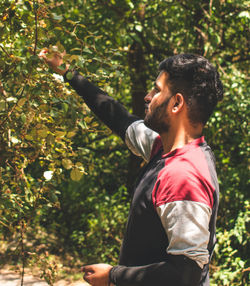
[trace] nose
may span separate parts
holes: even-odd
[[[148,92],[146,96],[144,98],[145,103],[150,103],[153,97],[153,92],[151,91],[149,92]]]

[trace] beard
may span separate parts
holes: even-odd
[[[156,132],[160,134],[163,133],[167,133],[169,130],[170,126],[169,117],[167,111],[167,107],[171,98],[172,97],[170,97],[160,105],[157,106],[153,109],[147,112],[144,119],[144,124],[151,129]]]

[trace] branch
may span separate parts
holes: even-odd
[[[22,265],[21,280],[21,286],[23,286],[24,279],[25,265],[25,259],[24,244],[24,223],[22,219],[21,224],[21,249]]]
[[[238,58],[234,60],[235,56],[234,58],[233,56],[232,63],[234,63],[242,62],[250,60],[250,55],[246,55],[245,58],[243,57]]]
[[[38,25],[37,21],[38,23],[37,18],[37,4],[35,0],[33,2],[34,9],[35,19],[35,43],[34,48],[33,55],[36,55],[37,44],[38,40]]]
[[[209,7],[209,16],[213,15],[212,14],[212,10],[213,0],[210,0]]]
[[[10,57],[10,54],[6,51],[2,45],[0,45],[1,48],[8,57]]]
[[[204,40],[205,41],[207,41],[207,36],[199,27],[195,26],[194,27],[194,28],[201,36]]]
[[[4,222],[0,220],[0,224],[1,224],[5,227],[9,229],[9,225],[5,224]]]
[[[238,54],[239,55],[231,55],[231,56],[229,55],[224,57],[224,61],[221,64],[222,67],[226,66],[226,62],[231,62],[232,64],[242,62],[249,61],[250,59],[250,55],[244,55],[246,56],[242,55]]]

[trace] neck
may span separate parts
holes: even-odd
[[[181,148],[195,139],[200,137],[202,134],[202,126],[197,126],[199,127],[194,128],[191,130],[187,130],[183,128],[176,130],[178,131],[173,130],[169,130],[169,132],[160,134],[163,146],[164,152],[164,154],[168,153],[178,148]]]

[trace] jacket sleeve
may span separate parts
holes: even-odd
[[[196,262],[182,255],[168,255],[167,261],[165,261],[148,265],[132,267],[122,266],[121,265],[113,267],[110,272],[110,281],[117,286],[156,286],[195,286],[199,285],[202,269],[198,266]]]
[[[135,121],[139,120],[139,118],[129,113],[120,103],[109,96],[103,91],[91,83],[76,71],[74,71],[73,77],[71,80],[67,80],[67,71],[64,76],[64,80],[70,84],[75,90],[84,100],[88,106],[107,126],[124,140],[125,140],[125,134],[128,127],[130,125]]]
[[[125,136],[125,141],[130,150],[135,154],[135,155],[140,156],[147,162],[151,159],[153,150],[155,145],[156,139],[160,135],[147,127],[146,127],[143,120],[139,120],[134,122],[127,128]]]

